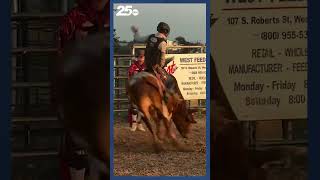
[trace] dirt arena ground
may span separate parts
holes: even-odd
[[[149,131],[143,132],[139,131],[131,132],[127,123],[116,123],[114,127],[114,175],[117,176],[204,176],[206,173],[206,139],[205,134],[206,130],[205,121],[205,117],[197,118],[198,123],[193,126],[190,138],[187,140],[178,135],[179,141],[184,143],[194,151],[190,152],[178,152],[169,144],[164,146],[166,151],[159,154],[154,153],[152,142],[151,134]]]

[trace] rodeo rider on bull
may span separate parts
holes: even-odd
[[[109,7],[110,5],[109,0],[76,0],[77,6],[69,11],[62,19],[60,24],[58,28],[59,54],[59,58],[52,64],[53,76],[52,78],[55,79],[57,69],[61,68],[63,63],[62,60],[63,51],[68,44],[76,40],[81,40],[85,39],[88,35],[96,33],[100,31],[109,31]],[[85,175],[86,169],[88,168],[87,153],[86,149],[76,144],[71,137],[69,133],[66,132],[62,138],[60,150],[59,154],[60,160],[61,180],[85,180]],[[61,112],[61,106],[55,102],[55,85],[56,81],[52,80],[52,100],[54,105],[58,112],[58,119],[63,119]]]
[[[132,26],[131,29],[134,34],[134,40],[140,42],[146,42],[146,50],[144,51],[140,50],[138,56],[138,60],[134,64],[130,66],[129,71],[129,78],[137,72],[146,71],[156,75],[158,79],[163,82],[167,79],[166,75],[166,71],[164,70],[164,66],[174,59],[173,58],[167,59],[165,58],[167,45],[167,38],[170,32],[170,28],[168,24],[164,22],[160,22],[157,27],[158,33],[143,37],[140,36],[137,26]],[[142,131],[145,131],[141,123],[139,115],[136,110],[131,107],[130,106],[128,116],[129,122],[131,126],[131,131],[135,131],[137,128]]]
[[[168,24],[164,22],[160,22],[157,26],[157,33],[144,37],[140,37],[137,26],[132,26],[131,28],[134,34],[134,37],[135,41],[144,42],[146,42],[145,59],[146,67],[146,71],[154,74],[160,79],[164,82],[167,79],[166,74],[167,74],[164,68],[166,64],[167,64],[173,60],[173,58],[167,59],[165,58],[167,46],[167,36],[168,38],[170,32],[170,28]]]

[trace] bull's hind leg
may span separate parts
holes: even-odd
[[[160,135],[161,120],[160,122],[157,114],[157,112],[153,109],[155,108],[150,108],[150,111],[149,111],[151,114],[153,120],[154,120],[156,127],[156,134],[159,141],[162,141],[163,139]]]
[[[157,119],[156,122],[156,131],[158,139],[162,142],[164,141],[165,135],[163,127],[162,129],[163,125],[162,127],[163,121],[160,120],[162,119]]]
[[[153,145],[156,152],[159,153],[163,151],[164,151],[164,149],[161,144],[160,140],[158,139],[156,134],[153,131],[152,126],[150,122],[151,121],[145,118],[143,118],[144,122],[145,122],[147,127],[150,131],[152,135],[153,139]]]

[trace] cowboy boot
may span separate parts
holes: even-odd
[[[163,83],[167,80],[167,78],[165,70],[158,65],[156,65],[155,68],[156,72],[160,75],[160,79],[161,79]]]
[[[166,94],[166,91],[165,82],[167,79],[165,70],[162,68],[157,64],[152,68],[154,73],[154,74],[158,80],[162,82],[161,85],[162,87],[161,88],[163,91],[163,99],[165,102],[166,103],[168,102],[168,98]]]
[[[137,129],[140,131],[145,132],[146,131],[144,127],[143,126],[142,122],[141,121],[141,116],[138,112],[137,115]]]
[[[168,95],[165,90],[166,89],[165,84],[165,83],[167,79],[167,74],[165,70],[165,69],[162,68],[158,66],[158,67],[157,69],[160,75],[160,78],[163,83],[164,89],[164,93],[163,91],[164,96],[163,99],[165,103],[168,103]]]
[[[132,115],[132,125],[130,131],[134,132],[135,130],[136,132],[137,126],[137,115]]]
[[[146,131],[145,128],[144,128],[142,123],[140,122],[138,122],[137,130],[138,129],[140,131],[145,132]]]

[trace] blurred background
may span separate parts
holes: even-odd
[[[48,75],[50,63],[55,60],[57,48],[56,35],[57,28],[61,17],[70,9],[76,5],[74,0],[11,0],[11,8],[12,15],[11,19],[12,37],[12,104],[11,108],[12,112],[11,140],[12,156],[12,180],[38,180],[42,179],[51,180],[55,180],[60,179],[58,169],[58,160],[57,156],[61,135],[63,131],[61,126],[58,122],[50,105]]]

